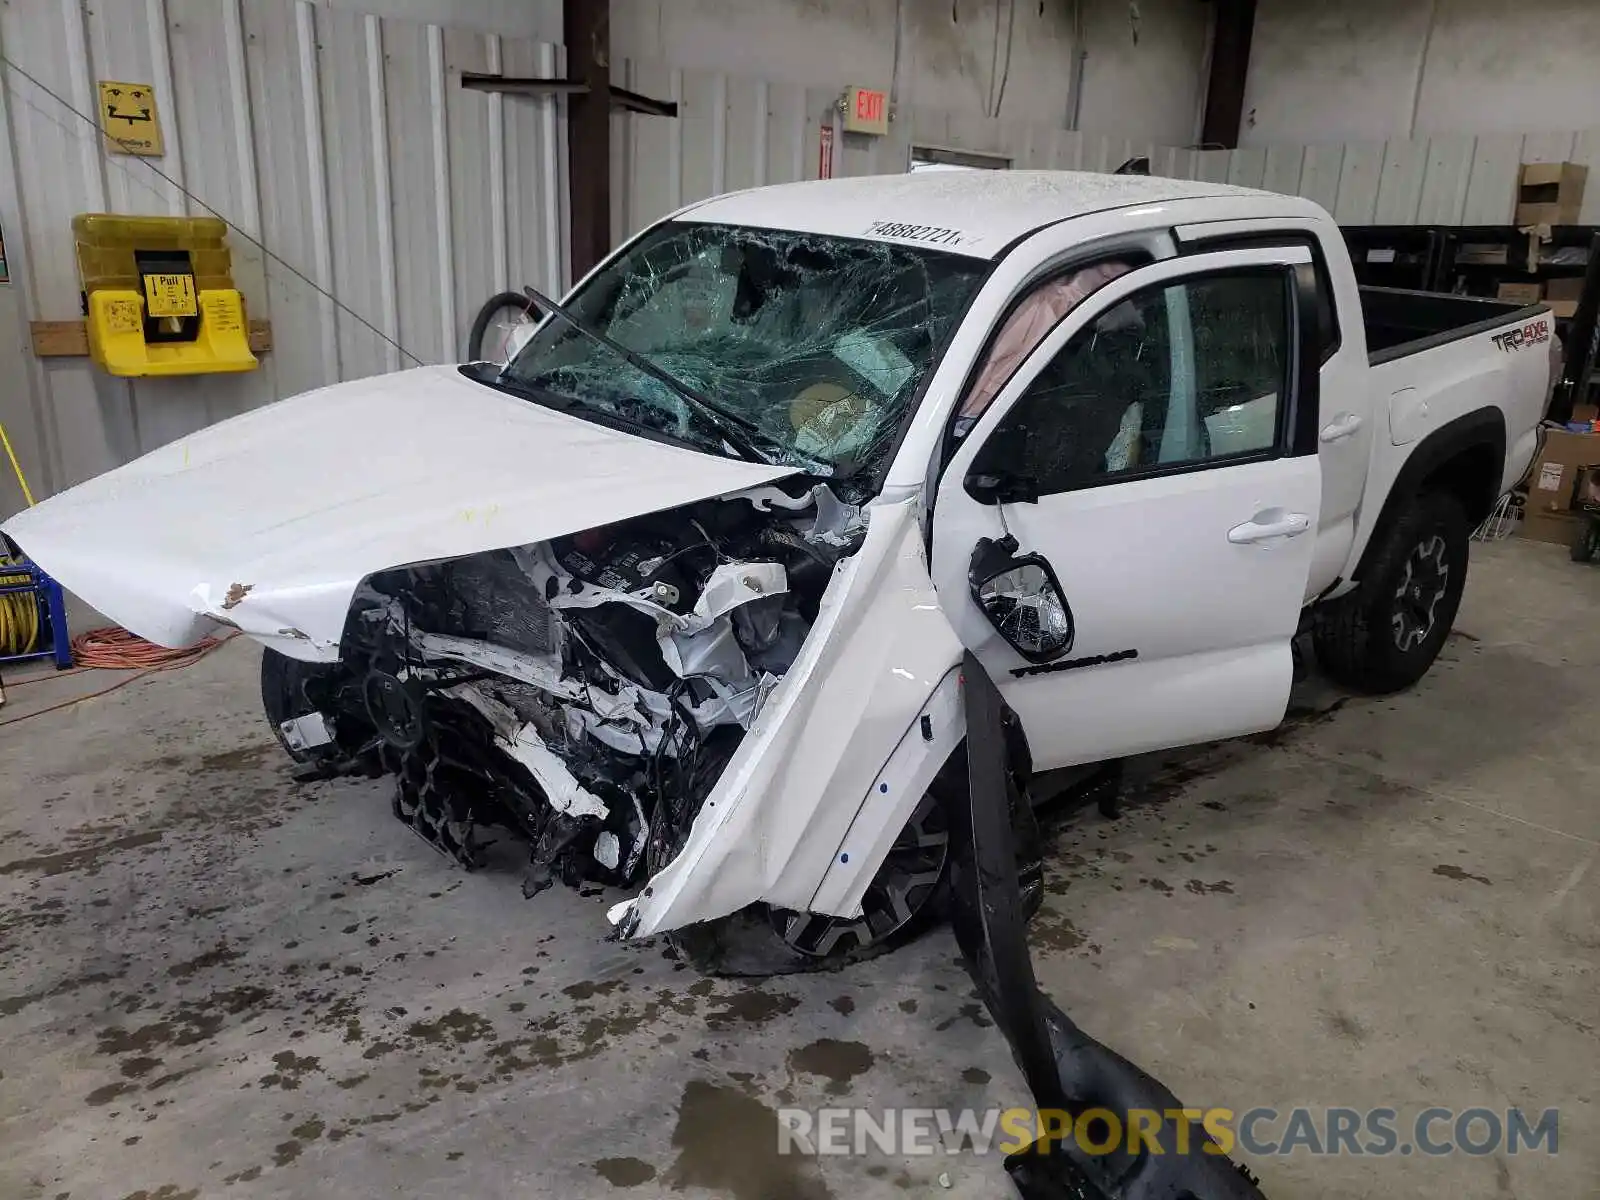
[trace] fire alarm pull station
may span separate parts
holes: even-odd
[[[225,222],[215,218],[182,218],[80,214],[72,222],[84,302],[90,357],[115,376],[156,376],[249,371],[259,364],[249,347],[242,297],[233,285]]]

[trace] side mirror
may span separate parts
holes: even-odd
[[[974,549],[969,572],[969,584],[974,601],[1004,639],[1030,662],[1047,662],[1069,652],[1076,638],[1073,615],[1048,560],[1036,553],[1017,555],[1018,543],[1009,535],[1001,539],[980,539]]]
[[[984,505],[1027,503],[1037,503],[1040,496],[1037,480],[1001,472],[978,472],[968,475],[965,481],[966,492],[975,500]]]

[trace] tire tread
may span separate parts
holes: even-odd
[[[1313,617],[1313,642],[1322,671],[1341,686],[1372,694],[1388,694],[1412,685],[1430,668],[1446,635],[1435,638],[1432,652],[1423,658],[1396,655],[1384,639],[1389,627],[1380,610],[1392,600],[1396,576],[1423,532],[1437,528],[1449,542],[1453,576],[1438,619],[1448,628],[1453,622],[1467,571],[1468,522],[1459,500],[1447,491],[1423,491],[1404,506],[1394,520],[1376,532],[1377,548],[1359,586],[1347,595],[1319,606]]]

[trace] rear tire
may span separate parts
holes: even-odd
[[[1369,563],[1356,590],[1319,608],[1314,617],[1313,640],[1323,671],[1336,682],[1357,691],[1378,694],[1392,693],[1416,683],[1432,665],[1451,629],[1465,585],[1470,527],[1460,502],[1447,492],[1433,491],[1416,496],[1388,527],[1378,530]]]

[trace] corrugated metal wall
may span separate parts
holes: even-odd
[[[1325,206],[1344,224],[1502,225],[1512,223],[1519,166],[1525,162],[1579,161],[1600,174],[1600,129],[1531,134],[1460,135],[1308,146],[1288,145],[1225,151],[1170,151],[1167,173],[1186,178],[1206,178],[1306,196]],[[1600,225],[1600,187],[1591,186],[1586,193],[1580,223]]]
[[[677,120],[625,112],[613,116],[613,235],[619,240],[680,206],[728,190],[818,178],[820,129],[832,119],[838,88],[808,88],[719,73],[689,71],[654,62],[619,60],[613,67],[613,83],[653,97],[679,103]],[[908,171],[913,146],[980,153],[1007,158],[1015,168],[1112,170],[1132,156],[1157,152],[1153,144],[922,107],[902,109],[886,137],[835,136],[832,174],[845,177]]]
[[[27,387],[0,389],[0,412],[41,493],[67,486],[212,421],[308,388],[422,362],[458,360],[475,311],[492,292],[529,281],[559,292],[565,281],[563,147],[558,101],[463,91],[461,71],[551,76],[561,68],[559,46],[329,9],[303,0],[12,0],[0,8],[0,47],[17,68],[5,70],[5,147],[0,150],[0,209],[24,339],[27,320],[73,319],[82,313],[69,222],[79,211],[203,215],[212,208],[230,222],[235,277],[251,317],[272,322],[274,347],[254,374],[119,381],[79,359],[20,359]],[[152,161],[105,153],[97,130],[71,110],[93,114],[98,79],[154,83],[167,151]],[[0,491],[0,512],[14,509],[11,491]]]
[[[842,138],[835,141],[835,175],[898,173],[908,169],[913,145],[1002,156],[1019,168],[1110,170],[1132,157],[1148,155],[1156,174],[1239,184],[1313,198],[1346,224],[1510,224],[1519,163],[1567,160],[1589,164],[1600,181],[1600,129],[1520,135],[1447,136],[1368,143],[1277,146],[1226,151],[1198,151],[917,107],[899,113],[887,138]],[[623,61],[614,69],[614,82],[682,105],[679,120],[629,114],[615,117],[613,233],[629,234],[683,203],[736,188],[817,177],[820,130],[838,97],[835,90],[793,87],[721,74],[683,71],[652,63]],[[1600,224],[1600,184],[1587,191],[1582,222]]]

